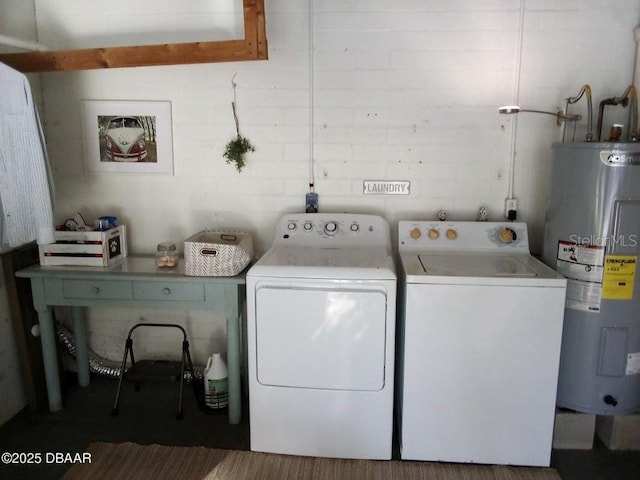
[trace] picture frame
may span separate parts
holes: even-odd
[[[125,173],[160,174],[173,175],[173,159],[171,101],[138,101],[82,100],[82,118],[84,145],[85,171],[89,173]]]

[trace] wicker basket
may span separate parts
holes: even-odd
[[[251,262],[253,255],[253,246],[252,239],[249,233],[245,231],[202,231],[187,239],[184,245],[185,269],[185,276],[233,276],[238,274]]]

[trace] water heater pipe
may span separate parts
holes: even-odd
[[[577,102],[581,99],[583,95],[586,96],[588,113],[587,114],[587,133],[585,137],[585,142],[591,142],[593,139],[593,128],[592,124],[593,120],[592,103],[592,92],[590,86],[586,84],[582,86],[580,92],[576,96],[567,98],[565,110],[565,114],[568,114],[568,106]],[[563,135],[562,140],[565,141],[566,121],[563,128]]]
[[[522,64],[523,42],[524,32],[524,25],[526,6],[526,0],[520,0],[518,33],[515,68],[514,89],[514,105],[519,105],[520,88]],[[515,171],[516,150],[517,140],[517,131],[518,119],[516,115],[513,120],[511,127],[511,137],[509,171],[509,178],[507,200],[514,199]]]
[[[309,36],[309,76],[308,80],[309,96],[309,184],[310,192],[313,193],[315,188],[315,136],[314,128],[315,124],[315,84],[314,86],[315,66],[314,21],[314,0],[310,0],[309,5],[309,16],[308,20]]]
[[[636,89],[640,88],[640,85],[637,84],[640,79],[640,27],[637,27],[634,32],[635,34],[636,47],[635,60],[635,66],[634,70],[633,83],[636,87]]]
[[[597,141],[601,141],[604,112],[605,106],[612,105],[621,105],[625,107],[630,104],[631,108],[630,114],[631,120],[631,126],[628,135],[629,140],[634,141],[638,141],[638,123],[637,100],[637,92],[634,85],[630,85],[620,97],[612,97],[605,99],[600,102],[598,115],[597,132],[598,136]]]

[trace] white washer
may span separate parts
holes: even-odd
[[[379,216],[351,214],[301,214],[284,216],[277,225],[273,247],[247,272],[247,323],[251,450],[287,454],[345,458],[391,459],[392,450],[396,284],[397,280],[392,256],[388,223]]]
[[[549,466],[552,442],[566,280],[530,255],[526,224],[522,223],[404,221],[399,223],[399,250],[402,267],[400,305],[403,312],[399,319],[398,405],[401,459],[538,466]]]

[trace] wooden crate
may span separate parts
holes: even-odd
[[[55,231],[56,243],[39,245],[40,264],[44,266],[84,266],[107,267],[127,256],[126,225],[122,225],[103,231]]]

